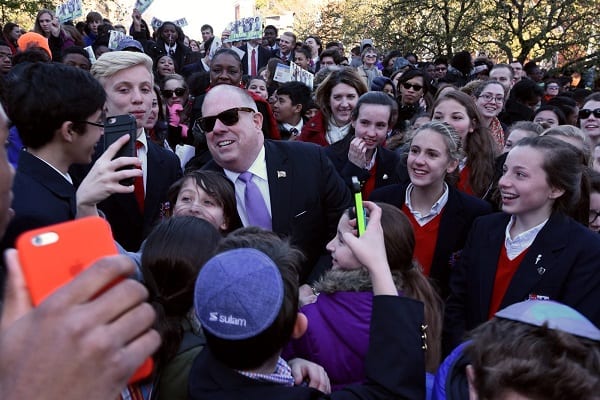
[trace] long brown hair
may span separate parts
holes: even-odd
[[[432,109],[433,111],[442,102],[449,99],[453,100],[461,104],[465,109],[473,127],[473,131],[467,134],[464,143],[464,151],[466,155],[466,165],[470,171],[468,183],[475,195],[481,198],[485,198],[492,185],[494,174],[495,145],[491,136],[483,125],[481,117],[474,102],[472,97],[455,89],[446,93],[437,99]]]

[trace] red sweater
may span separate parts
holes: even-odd
[[[407,216],[413,227],[415,235],[415,245],[414,258],[422,265],[424,274],[429,277],[432,262],[437,242],[441,217],[443,210],[434,218],[426,224],[421,227],[405,203],[402,210]]]
[[[514,259],[510,260],[507,255],[506,248],[503,244],[497,267],[488,317],[490,320],[498,310],[511,281],[526,253],[527,253],[527,249]]]

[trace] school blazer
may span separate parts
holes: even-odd
[[[448,283],[453,262],[459,255],[465,243],[473,222],[478,217],[492,213],[492,208],[489,203],[460,191],[449,185],[448,200],[441,216],[439,230],[430,272],[430,277],[444,300],[449,293]],[[402,209],[405,201],[408,183],[387,186],[374,190],[370,197],[369,201],[378,201],[390,204]]]
[[[111,226],[115,240],[129,251],[138,251],[141,244],[151,231],[155,224],[165,216],[171,205],[167,203],[167,192],[171,185],[182,176],[182,172],[179,159],[173,152],[162,148],[148,139],[147,166],[147,179],[143,215],[140,211],[134,193],[114,194],[99,204],[98,208],[103,211]]]
[[[584,315],[596,325],[600,327],[600,237],[579,223],[559,212],[554,212],[536,237],[514,275],[501,303],[500,309],[535,296],[543,296],[570,306]],[[458,266],[452,272],[450,279],[450,296],[446,305],[444,328],[444,346],[447,351],[459,344],[464,333],[487,321],[498,261],[505,238],[505,230],[511,216],[504,213],[496,213],[476,219],[467,241]]]

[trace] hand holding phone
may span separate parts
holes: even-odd
[[[104,151],[121,137],[125,135],[129,135],[129,140],[117,153],[114,158],[125,157],[136,157],[136,145],[137,125],[135,117],[130,114],[126,114],[124,115],[120,115],[107,117],[105,121],[103,139],[103,147]],[[119,182],[124,186],[131,186],[134,182],[133,178],[128,178]],[[126,166],[121,169],[133,168],[133,166]]]
[[[110,227],[106,221],[98,217],[90,217],[53,225],[23,233],[16,241],[18,256],[33,305],[38,306],[49,296],[65,285],[82,272],[88,269],[93,263],[106,256],[119,254],[112,238]],[[147,376],[152,372],[153,364],[152,359],[148,358],[131,379],[130,383]],[[122,276],[97,291],[95,298],[108,290],[125,278]]]

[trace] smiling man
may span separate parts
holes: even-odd
[[[306,282],[318,259],[325,253],[325,244],[334,235],[339,217],[352,201],[348,189],[321,148],[305,143],[265,140],[261,129],[263,117],[257,110],[254,100],[242,89],[229,85],[219,85],[207,93],[203,106],[200,125],[206,135],[208,147],[213,159],[205,168],[223,172],[235,185],[238,212],[244,226],[257,225],[289,237],[294,245],[298,246],[306,256],[301,273],[301,281]]]
[[[106,103],[103,108],[107,116],[130,114],[136,118],[137,126],[137,135],[136,140],[137,156],[141,162],[143,173],[143,181],[136,183],[136,193],[114,194],[98,206],[104,212],[111,225],[115,239],[128,251],[137,251],[143,240],[149,233],[155,222],[159,220],[169,206],[167,202],[167,192],[170,185],[182,176],[179,158],[172,152],[160,147],[147,138],[143,127],[150,114],[154,92],[153,90],[152,59],[143,53],[117,51],[103,54],[93,66],[91,72],[104,88],[106,92]]]

